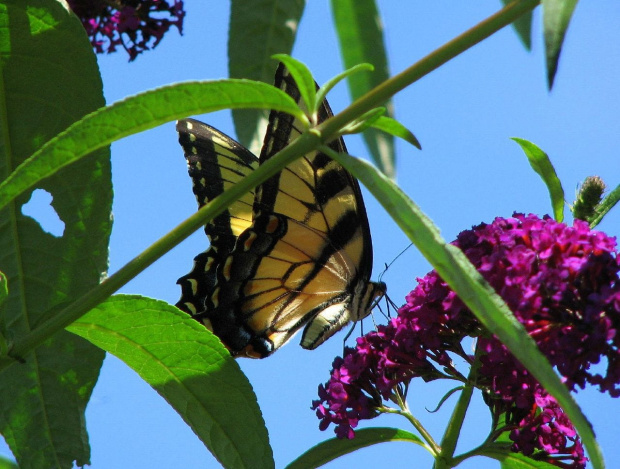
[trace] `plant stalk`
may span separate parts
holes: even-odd
[[[471,384],[466,384],[463,388],[456,406],[455,406],[441,443],[441,450],[435,461],[434,469],[445,469],[454,467],[453,456],[463,424],[466,412],[472,397],[473,387]]]
[[[313,150],[339,133],[341,129],[365,113],[387,101],[390,97],[438,67],[512,22],[521,15],[537,6],[541,0],[519,0],[510,4],[495,14],[444,45],[404,71],[387,80],[353,103],[343,111],[319,126],[316,131],[307,132],[230,189],[219,196],[140,254],[95,288],[75,301],[35,329],[14,342],[10,348],[9,356],[0,357],[0,372],[11,364],[21,360],[32,350],[58,331],[64,328],[106,299],[171,249],[225,209],[230,204],[293,161],[299,156]]]
[[[251,190],[300,156],[311,151],[321,144],[317,132],[306,132],[290,146],[285,148],[231,188],[206,205],[125,265],[110,277],[63,309],[29,333],[17,339],[9,347],[9,356],[0,357],[0,372],[13,363],[22,361],[27,354],[59,330],[63,329],[105,300],[162,256],[224,210],[241,196]]]

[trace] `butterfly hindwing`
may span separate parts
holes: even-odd
[[[200,256],[207,256],[210,264],[198,265],[199,255],[193,271],[182,279],[198,279],[201,266],[208,284],[204,289],[198,288],[204,301],[203,310],[192,313],[218,335],[234,355],[260,358],[270,355],[305,326],[302,342],[304,348],[314,349],[350,321],[362,318],[368,314],[375,299],[383,293],[384,285],[369,282],[372,266],[372,251],[369,227],[358,183],[344,168],[321,152],[313,152],[303,156],[260,185],[252,196],[252,218],[242,217],[247,226],[240,233],[227,226],[236,212],[233,206],[222,220],[205,228],[211,239],[211,248]],[[303,129],[293,116],[272,110],[259,162],[262,164],[300,135]],[[275,84],[299,102],[299,91],[285,68],[280,64]],[[234,246],[218,244],[212,233],[228,230],[235,239]],[[319,123],[333,114],[325,101],[319,112]],[[336,152],[346,152],[344,143],[340,137],[329,144]],[[221,179],[222,168],[218,166],[215,179]],[[217,255],[210,253],[216,247]],[[212,199],[214,191],[206,197]]]
[[[193,183],[193,190],[200,208],[258,167],[258,159],[251,152],[231,138],[212,127],[193,119],[187,119],[177,122],[177,130],[188,166],[188,171]],[[178,282],[182,288],[182,296],[176,306],[193,315],[203,313],[205,298],[212,292],[216,282],[216,270],[221,261],[227,257],[234,247],[237,237],[252,223],[252,207],[254,199],[254,192],[248,192],[205,226],[205,231],[210,241],[210,248],[194,258],[194,267],[190,273],[180,278]]]

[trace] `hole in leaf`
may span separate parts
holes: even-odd
[[[41,189],[36,189],[33,192],[29,201],[22,206],[22,214],[30,217],[39,223],[43,230],[57,237],[61,237],[64,232],[65,225],[51,205],[53,198],[49,192]]]

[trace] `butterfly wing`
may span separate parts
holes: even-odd
[[[360,319],[368,314],[374,301],[384,290],[384,286],[369,282],[372,266],[372,253],[369,227],[358,183],[344,168],[321,152],[313,152],[300,158],[257,188],[253,208],[252,224],[240,235],[233,249],[217,270],[216,284],[211,295],[206,297],[204,317],[233,354],[260,358],[268,356],[285,343],[301,328],[306,325],[301,346],[314,349],[350,321]],[[300,135],[302,128],[293,116],[272,110],[260,159],[262,164]],[[299,90],[282,64],[277,71],[275,84],[299,102]],[[333,114],[325,101],[319,112],[319,122]],[[347,151],[341,138],[329,144],[337,152]]]
[[[193,183],[193,190],[200,208],[258,167],[258,158],[236,141],[214,128],[194,119],[185,119],[177,122],[177,130],[188,166],[188,171]],[[177,283],[182,287],[182,295],[176,306],[193,315],[204,313],[205,298],[210,295],[215,287],[217,266],[228,256],[233,249],[238,236],[252,224],[252,208],[254,200],[254,192],[249,192],[208,223],[205,227],[205,231],[210,241],[209,249],[195,257],[192,271],[179,279]]]

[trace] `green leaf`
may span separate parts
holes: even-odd
[[[345,127],[342,132],[343,135],[348,134],[353,134],[361,132],[368,128],[373,124],[381,117],[385,114],[386,110],[384,107],[377,107],[365,113],[357,119]]]
[[[351,77],[348,81],[351,98],[355,100],[386,80],[389,76],[389,70],[383,35],[382,21],[375,0],[331,0],[333,16],[340,43],[340,48],[345,68],[350,68],[359,63],[369,63],[373,65],[375,71],[371,74],[358,74]],[[373,129],[369,129],[364,132],[364,138],[374,160],[378,167],[386,174],[391,177],[395,177],[394,156],[394,145],[392,136]],[[392,102],[388,102],[380,104],[387,108],[389,117],[393,116]]]
[[[364,114],[349,125],[344,129],[343,134],[347,134],[358,133],[370,127],[380,130],[394,136],[399,137],[410,143],[420,150],[421,145],[413,133],[397,120],[384,116],[386,109],[382,107],[378,107],[371,110]]]
[[[531,28],[533,16],[531,11],[528,11],[512,23],[512,24],[520,39],[523,44],[527,50],[531,50]],[[505,6],[513,2],[515,0],[502,0],[502,2]]]
[[[8,296],[8,284],[6,276],[3,272],[0,272],[0,308],[1,308]]]
[[[514,316],[503,300],[484,279],[459,249],[447,243],[441,236],[438,229],[404,193],[388,178],[367,162],[342,153],[337,153],[324,146],[320,149],[340,163],[367,187],[434,268],[489,331],[497,336],[542,385],[551,394],[555,397],[574,425],[588,451],[593,467],[600,468],[604,466],[602,456],[590,425],[578,406],[534,341]]]
[[[562,222],[564,218],[564,192],[561,183],[547,154],[534,144],[526,140],[518,138],[512,138],[515,142],[519,144],[526,155],[532,167],[540,176],[547,187],[550,196],[554,217],[558,222]]]
[[[15,462],[6,458],[2,456],[0,456],[0,469],[19,469],[19,468]]]
[[[3,321],[0,321],[0,357],[7,357],[9,350],[9,335],[7,330],[6,325]],[[8,283],[6,275],[2,272],[0,272],[0,314],[2,314],[3,308],[5,302],[8,297]]]
[[[266,428],[251,386],[235,361],[217,338],[201,324],[176,308],[164,302],[133,295],[116,295],[98,306],[68,327],[69,331],[79,335],[121,359],[155,389],[180,415],[225,468],[272,468],[274,464]]]
[[[317,101],[321,102],[325,99],[327,94],[339,83],[346,78],[360,72],[367,71],[373,71],[374,67],[370,64],[366,63],[361,63],[349,68],[333,77],[321,86],[317,93]],[[385,110],[382,112],[386,112],[386,108],[382,108]]]
[[[355,438],[350,440],[334,438],[323,442],[313,447],[287,465],[287,469],[302,469],[312,467],[319,467],[339,457],[350,453],[359,449],[380,443],[395,441],[407,441],[421,446],[425,446],[424,442],[417,436],[409,432],[394,428],[381,427],[377,428],[368,428],[355,431]]]
[[[507,445],[493,445],[481,448],[480,450],[476,451],[476,455],[486,456],[501,462],[501,469],[557,469],[558,466],[542,461],[535,460],[520,453],[511,452]]]
[[[271,57],[278,53],[291,54],[298,27],[305,5],[305,0],[256,0],[249,2],[245,0],[232,0],[231,5],[230,22],[228,42],[229,74],[231,78],[246,78],[272,84],[277,64]],[[263,141],[267,116],[266,111],[232,111],[238,140],[247,147],[258,154]]]
[[[107,266],[112,191],[108,149],[101,145],[99,152],[43,181],[37,178],[5,200],[0,218],[0,242],[3,247],[0,268],[7,276],[10,287],[8,296],[0,312],[2,327],[13,341],[26,335],[62,307],[98,284]],[[86,114],[104,105],[101,81],[92,48],[81,23],[66,7],[66,3],[47,0],[8,0],[0,3],[0,71],[3,89],[0,95],[0,119],[3,131],[0,135],[0,180],[10,175],[19,185],[21,176],[14,176],[13,170],[46,141]],[[89,463],[90,453],[84,418],[84,410],[98,376],[104,353],[88,342],[65,331],[60,331],[33,352],[20,357],[24,361],[4,369],[0,374],[0,429],[21,468],[68,468]],[[22,192],[38,182],[38,188],[47,191],[53,198],[52,206],[65,226],[62,236],[56,237],[43,230],[38,222],[22,213],[22,205],[28,201],[30,194]]]
[[[53,174],[61,168],[80,159],[91,152],[129,135],[152,128],[174,119],[229,108],[257,108],[274,109],[287,112],[303,120],[308,120],[292,98],[282,91],[272,86],[246,80],[229,79],[204,82],[194,82],[171,85],[139,94],[93,112],[69,127],[40,148],[8,177],[0,186],[0,209],[11,200],[44,178]]]
[[[620,201],[620,185],[619,185],[606,196],[596,208],[595,213],[590,221],[590,227],[593,228],[599,224],[607,213]]]
[[[427,412],[431,413],[435,413],[440,410],[444,403],[454,394],[461,391],[465,390],[465,386],[458,386],[450,390],[445,394],[444,394],[435,408],[431,410],[427,409]]]
[[[317,108],[316,95],[317,95],[316,84],[311,72],[305,64],[286,54],[275,54],[273,58],[283,63],[286,67],[295,81],[306,108],[308,111],[308,115],[313,116],[316,112]]]
[[[543,10],[543,21],[545,44],[546,61],[548,85],[549,89],[553,87],[554,79],[556,74],[561,50],[567,29],[578,0],[542,0]]]
[[[401,138],[408,142],[417,148],[421,150],[421,146],[414,134],[398,121],[383,115],[371,124],[372,127],[394,136]]]

